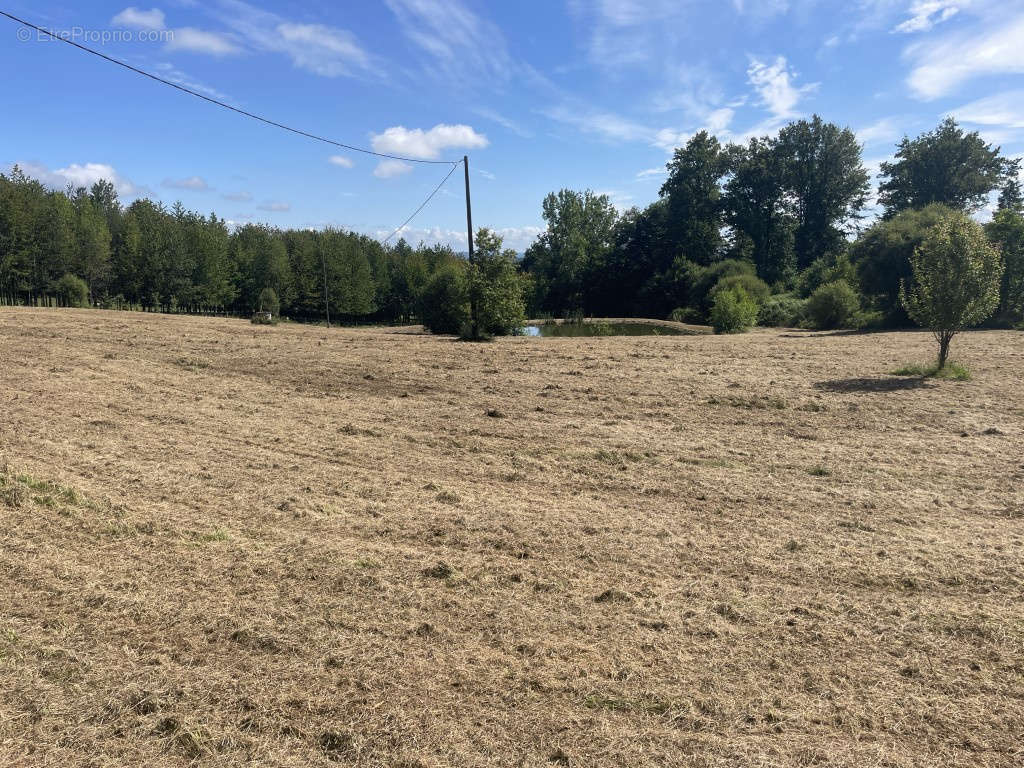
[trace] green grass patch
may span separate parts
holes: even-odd
[[[902,376],[913,376],[925,378],[934,378],[961,381],[968,381],[973,377],[968,367],[955,361],[951,361],[941,368],[936,364],[927,365],[917,364],[907,364],[891,372],[891,375]]]

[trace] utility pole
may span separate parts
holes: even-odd
[[[467,222],[468,246],[468,256],[470,265],[474,265],[473,227],[470,188],[470,179],[468,155],[464,155],[463,164],[464,163]],[[473,338],[479,336],[477,306],[475,292],[471,287],[470,305],[471,313],[471,327]]]
[[[326,258],[322,242],[320,247],[323,266],[324,284],[324,289],[325,307],[327,328],[331,328],[329,309],[328,290],[327,273]]]

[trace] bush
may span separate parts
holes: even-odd
[[[420,315],[424,326],[431,332],[437,334],[458,334],[469,320],[468,292],[464,273],[460,266],[449,264],[439,269],[428,281],[420,297]]]
[[[275,319],[279,314],[280,310],[280,302],[277,295],[273,289],[269,287],[265,287],[259,295],[258,302],[258,311],[263,312],[270,312]]]
[[[799,327],[804,321],[806,310],[806,302],[798,297],[788,294],[781,294],[768,297],[761,307],[758,316],[758,325],[769,327]]]
[[[838,280],[821,286],[815,290],[807,301],[807,315],[813,327],[820,330],[851,327],[854,317],[860,309],[860,301],[857,292],[844,280]]]
[[[89,306],[89,290],[87,284],[81,279],[69,273],[61,277],[55,284],[55,290],[60,301],[64,306],[80,308]]]
[[[504,249],[501,236],[485,228],[480,228],[476,238],[477,249],[474,263],[468,268],[468,296],[476,305],[478,327],[473,328],[471,323],[466,323],[460,334],[466,339],[486,339],[492,336],[513,335],[521,331],[526,322],[526,312],[523,289],[524,283],[517,272],[515,251]]]
[[[758,314],[758,305],[741,286],[737,286],[718,292],[715,296],[711,312],[712,325],[716,334],[731,333],[743,333],[755,324]]]
[[[747,294],[751,298],[759,304],[763,304],[768,298],[770,294],[770,287],[756,275],[745,273],[725,276],[719,280],[711,290],[712,301],[719,292],[737,287],[741,287]]]

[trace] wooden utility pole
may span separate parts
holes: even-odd
[[[326,318],[326,324],[328,329],[331,327],[329,309],[328,288],[327,273],[326,258],[322,242],[320,247],[323,265],[324,285],[325,308]]]
[[[470,186],[470,179],[468,155],[464,155],[463,162],[464,166],[467,221],[468,249],[468,257],[470,265],[474,265],[474,255],[473,232]],[[479,334],[477,307],[475,293],[471,285],[470,298],[471,320],[471,328],[473,337],[477,338]]]

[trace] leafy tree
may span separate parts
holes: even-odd
[[[844,280],[837,280],[820,286],[814,291],[806,302],[805,311],[814,328],[825,330],[850,327],[860,307],[860,300],[856,291]]]
[[[907,324],[908,319],[899,297],[900,283],[911,278],[911,257],[934,226],[947,217],[953,211],[942,204],[933,204],[921,209],[910,209],[876,223],[851,245],[850,258],[857,270],[862,292],[885,315],[888,326]]]
[[[64,306],[79,308],[89,306],[89,289],[87,285],[81,278],[69,273],[62,276],[56,283],[54,288],[58,298]]]
[[[981,226],[964,215],[959,213],[949,215],[937,224],[912,255],[913,283],[909,289],[901,283],[900,297],[910,317],[923,327],[931,329],[939,345],[937,369],[942,370],[947,363],[950,344],[956,334],[964,328],[980,324],[994,312],[999,303],[1000,280],[1003,272],[1003,264],[998,250],[987,240]]]
[[[992,221],[985,226],[988,239],[999,248],[1005,265],[1000,290],[1000,301],[997,315],[1001,321],[1010,324],[1019,324],[1024,318],[1024,208],[1003,207],[996,211]]]
[[[846,223],[857,217],[866,202],[869,189],[869,177],[861,161],[861,149],[854,133],[849,129],[825,122],[816,114],[810,121],[802,120],[791,123],[780,131],[777,146],[783,165],[785,187],[792,195],[797,223],[794,245],[798,269],[803,269],[815,260],[841,248],[846,234]]]
[[[464,265],[449,263],[440,267],[428,281],[421,295],[419,313],[424,326],[434,334],[459,334],[469,321],[469,298]]]
[[[503,238],[490,230],[482,227],[476,235],[474,260],[468,271],[468,289],[471,305],[476,307],[475,327],[471,327],[462,335],[475,339],[496,335],[511,335],[524,326],[526,321],[522,285],[516,270],[516,253],[512,250],[503,248]]]
[[[886,209],[886,216],[891,217],[904,210],[924,207],[934,203],[965,211],[974,211],[982,206],[991,192],[999,187],[1013,174],[1015,166],[1000,155],[1000,149],[985,142],[977,132],[965,133],[952,118],[947,118],[933,131],[924,133],[912,141],[906,137],[899,143],[895,161],[881,163],[881,173],[886,179],[879,185],[879,199]]]
[[[753,260],[759,277],[770,282],[789,279],[795,271],[794,234],[797,224],[792,214],[793,208],[791,199],[784,185],[785,165],[777,140],[769,138],[752,138],[746,146],[730,146],[729,151],[730,176],[725,186],[724,205],[725,219],[734,231],[734,248],[736,255]],[[741,253],[745,246],[749,246],[749,253]]]
[[[758,303],[740,286],[735,286],[715,294],[711,315],[712,325],[716,334],[725,334],[742,333],[750,329],[756,323],[759,311]]]
[[[548,228],[527,251],[524,260],[524,267],[536,277],[537,303],[541,308],[556,313],[569,313],[588,310],[588,290],[601,266],[612,243],[617,214],[608,196],[596,194],[589,190],[582,193],[564,188],[557,193],[551,193],[543,200],[542,213]]]
[[[721,180],[728,170],[729,158],[717,139],[706,131],[701,131],[690,139],[685,147],[677,148],[667,166],[668,176],[660,191],[660,196],[667,201],[667,237],[675,255],[706,266],[718,258],[722,244],[723,213]]]
[[[280,312],[280,302],[278,296],[272,288],[266,287],[260,293],[258,301],[258,311],[263,312],[269,312],[275,318],[279,316]]]
[[[1009,210],[1024,213],[1024,195],[1022,191],[1020,180],[1020,159],[1010,160],[1009,177],[999,194],[997,211]]]

